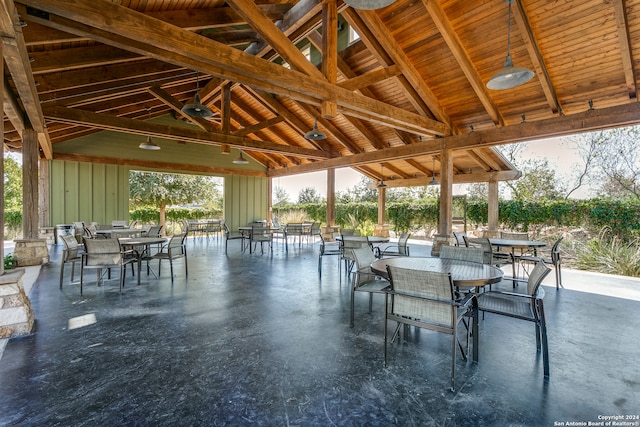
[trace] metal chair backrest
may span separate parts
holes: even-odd
[[[147,236],[150,237],[160,237],[163,226],[161,225],[151,225],[148,231],[147,232]]]
[[[68,261],[75,258],[78,258],[79,254],[80,246],[78,242],[75,237],[76,236],[70,235],[64,235],[59,237],[62,239],[64,245],[63,256],[63,262]]]
[[[478,238],[473,240],[473,243],[469,243],[469,247],[479,247],[483,252],[483,264],[493,265],[493,248],[488,238]],[[465,237],[465,241],[467,241]]]
[[[122,260],[122,255],[120,245],[117,239],[85,239],[85,259],[86,261],[85,266],[101,267],[116,266],[121,264]]]
[[[540,286],[542,281],[550,271],[551,269],[547,267],[544,262],[539,261],[529,275],[527,283],[527,294],[534,297],[538,295]]]
[[[374,253],[368,245],[363,245],[359,247],[350,249],[353,256],[354,266],[354,271],[357,277],[353,278],[356,283],[353,283],[356,287],[372,279],[373,275],[370,268],[371,263],[376,260]]]
[[[407,233],[402,233],[398,241],[398,250],[399,254],[405,256],[409,256],[408,240],[411,234]]]
[[[453,328],[456,321],[456,307],[454,303],[454,286],[449,273],[442,273],[401,268],[389,266],[388,271],[394,295],[391,311],[395,315],[419,320],[420,322],[449,328]]]
[[[529,236],[528,233],[524,232],[501,232],[501,238],[503,239],[516,240],[529,240]]]
[[[556,265],[560,262],[561,257],[561,253],[559,249],[560,244],[564,237],[560,237],[560,238],[556,240],[552,246],[551,251],[551,259],[553,264]]]
[[[467,233],[463,232],[453,232],[453,235],[456,241],[456,246],[463,246],[467,247],[468,246],[467,242],[465,238]]]
[[[188,233],[181,233],[177,234],[174,234],[169,241],[166,247],[171,251],[171,255],[174,256],[179,254],[183,254],[185,251],[185,244],[184,244],[187,234]]]
[[[467,261],[479,263],[483,263],[484,259],[484,252],[482,248],[475,247],[453,246],[441,246],[440,251],[440,259],[450,259],[463,261]]]

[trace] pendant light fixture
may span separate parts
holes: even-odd
[[[304,135],[304,138],[310,140],[323,140],[327,138],[327,136],[317,128],[317,116],[314,121],[314,124],[313,129],[308,132]]]
[[[162,148],[161,147],[154,143],[151,136],[147,136],[147,140],[139,144],[138,148],[146,150],[155,151],[159,150]],[[148,118],[150,118],[150,108],[147,108]]]
[[[356,9],[367,10],[373,10],[385,7],[390,5],[397,0],[345,0],[345,3],[351,7]]]
[[[530,80],[535,75],[532,71],[524,67],[517,67],[513,66],[513,62],[510,53],[510,40],[511,18],[511,4],[516,0],[505,0],[508,4],[508,27],[507,50],[507,55],[504,64],[503,70],[493,75],[487,84],[487,88],[494,90],[501,90],[513,88],[523,84]]]
[[[242,152],[240,152],[240,154],[238,158],[234,160],[233,161],[232,163],[240,165],[244,165],[249,164],[249,161],[244,158]]]
[[[429,186],[436,186],[440,184],[436,179],[435,176],[435,157],[432,157],[432,179],[426,184]]]
[[[382,189],[380,188],[385,188],[388,186],[384,183],[383,178],[384,178],[383,173],[383,166],[381,163],[381,178],[377,186],[377,188]]]
[[[145,150],[156,151],[161,149],[161,147],[154,143],[152,140],[151,136],[147,136],[147,140],[141,143],[140,143],[138,147]]]
[[[210,108],[206,106],[201,103],[201,99],[199,93],[199,74],[197,71],[196,76],[196,93],[194,97],[194,102],[186,104],[182,107],[181,111],[186,114],[193,117],[210,117],[214,115]]]

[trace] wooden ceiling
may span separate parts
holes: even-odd
[[[503,67],[507,49],[508,3],[502,0],[398,0],[389,7],[372,11],[352,9],[340,0],[142,0],[6,0],[0,3],[0,20],[5,68],[4,97],[4,144],[11,150],[20,150],[24,128],[35,128],[43,158],[74,158],[70,153],[56,153],[57,144],[105,130],[178,139],[186,143],[238,148],[265,167],[265,176],[279,176],[349,166],[376,180],[383,178],[390,186],[425,184],[440,167],[438,160],[442,149],[453,149],[454,183],[517,178],[518,172],[492,147],[496,145],[639,123],[637,71],[640,54],[640,0],[515,0],[512,6],[510,50],[515,65],[532,69],[535,77],[520,87],[498,91],[486,89],[486,82]],[[188,118],[179,109],[193,100],[197,84],[203,102],[216,113],[211,120]],[[161,124],[148,119],[163,116],[194,123],[192,128]],[[311,141],[303,138],[316,119],[327,140]],[[350,44],[345,41],[350,26],[360,37]],[[127,164],[116,152],[108,161]],[[310,62],[305,53],[308,46],[313,46]],[[188,169],[188,165],[175,165],[175,170]],[[224,172],[213,166],[208,172]]]

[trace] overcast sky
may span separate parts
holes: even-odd
[[[542,140],[527,142],[527,148],[520,153],[527,159],[537,159],[546,158],[551,168],[555,169],[561,180],[565,182],[570,182],[572,172],[580,162],[580,157],[571,149],[571,145],[566,138],[551,138]],[[276,178],[273,182],[274,189],[277,185],[287,191],[290,201],[295,202],[298,198],[298,194],[303,188],[314,187],[326,199],[326,171]],[[362,175],[349,168],[336,169],[336,191],[343,192],[347,189],[355,186],[359,181]],[[588,189],[584,188],[573,194],[572,198],[588,197]],[[464,188],[457,191],[454,187],[454,194],[464,193]]]

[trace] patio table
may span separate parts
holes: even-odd
[[[455,286],[461,288],[471,287],[480,288],[492,284],[500,282],[503,277],[503,272],[499,268],[485,264],[449,259],[443,259],[435,257],[397,257],[393,258],[385,258],[377,260],[371,263],[371,269],[373,273],[388,279],[387,266],[391,266],[424,271],[432,271],[442,273],[450,273]]]
[[[141,229],[117,228],[110,228],[108,229],[96,229],[96,234],[102,235],[107,238],[124,238],[137,237],[141,235],[142,231]]]
[[[493,238],[488,238],[489,241],[493,247],[502,248],[510,248],[512,259],[512,271],[514,283],[515,285],[515,281],[522,281],[523,279],[518,278],[518,275],[516,271],[515,258],[515,251],[519,250],[522,252],[532,249],[536,255],[536,249],[542,247],[546,246],[546,242],[541,241],[513,239]],[[473,243],[475,239],[471,238],[469,242]]]
[[[129,248],[133,249],[138,248],[143,250],[137,250],[138,254],[138,271],[142,271],[140,269],[142,261],[150,259],[150,245],[166,243],[168,239],[163,237],[126,237],[124,238],[118,238],[120,245],[124,248]],[[151,272],[157,280],[158,276],[147,261],[147,273]]]

